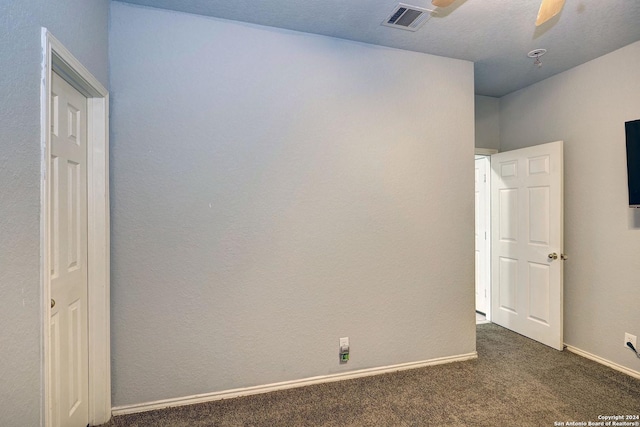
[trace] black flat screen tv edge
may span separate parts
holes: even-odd
[[[629,200],[629,207],[634,208],[640,208],[640,120],[633,121],[625,122],[626,141],[627,163],[628,190]]]

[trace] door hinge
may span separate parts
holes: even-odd
[[[487,233],[485,230],[484,235],[485,240],[487,240]]]
[[[487,182],[486,178],[486,174],[484,174],[484,182],[486,183]]]

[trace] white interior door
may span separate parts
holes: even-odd
[[[491,291],[492,321],[500,325],[559,350],[563,348],[563,144],[560,141],[491,155],[492,251],[492,279]]]
[[[490,161],[487,156],[477,156],[475,160],[475,285],[476,311],[484,314],[488,314],[489,305],[487,296],[489,284],[490,273],[490,237],[489,233],[490,227],[490,189],[489,185]]]
[[[51,295],[50,342],[51,383],[50,415],[53,426],[75,427],[88,425],[88,360],[87,281],[87,99],[54,72],[52,80],[50,181],[51,185],[50,226]]]

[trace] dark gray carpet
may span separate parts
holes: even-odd
[[[588,421],[597,422],[599,415],[640,415],[640,381],[569,352],[559,352],[493,324],[477,326],[477,360],[429,367],[388,374],[182,407],[115,417],[110,421],[109,427],[262,426],[545,426],[554,426],[554,422]]]

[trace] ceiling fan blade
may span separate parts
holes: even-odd
[[[564,4],[565,0],[542,0],[535,25],[539,26],[547,21],[556,15],[560,12]]]
[[[432,0],[432,4],[437,7],[441,7],[444,8],[449,6],[456,0]]]

